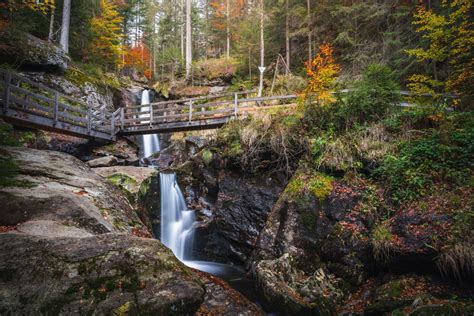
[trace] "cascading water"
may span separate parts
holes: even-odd
[[[161,238],[162,243],[172,250],[177,258],[183,261],[191,259],[192,248],[194,229],[194,222],[195,220],[194,211],[188,210],[184,198],[176,180],[176,175],[173,173],[160,173],[161,199]]]
[[[185,200],[181,191],[178,185],[175,173],[160,173],[161,209],[161,234],[160,239],[162,243],[172,250],[176,257],[187,266],[218,276],[229,282],[229,284],[255,302],[260,305],[261,299],[255,291],[254,282],[245,276],[245,272],[242,268],[226,264],[214,262],[193,260],[192,256],[195,227],[196,224],[194,211],[187,208]]]
[[[149,135],[142,135],[143,145],[144,157],[149,157],[154,153],[161,150],[160,149],[159,139],[157,134],[153,134]],[[141,105],[146,105],[150,104],[150,97],[149,90],[145,89],[142,93],[141,98]],[[140,108],[140,112],[149,111],[150,107],[148,106],[144,106]],[[143,114],[138,116],[141,118],[150,118],[149,114]]]

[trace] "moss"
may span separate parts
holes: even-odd
[[[213,153],[209,150],[206,149],[202,151],[202,158],[205,164],[207,165],[211,162],[213,157]]]
[[[35,186],[35,183],[25,180],[21,180],[17,179],[17,176],[20,175],[21,170],[17,162],[11,158],[7,157],[0,157],[0,187],[24,187],[26,188]]]
[[[130,302],[126,302],[117,308],[113,313],[113,315],[120,316],[122,316],[127,315],[130,309]]]
[[[119,187],[124,194],[131,203],[135,203],[136,198],[132,192],[132,188],[138,186],[138,182],[136,180],[129,176],[125,174],[120,173],[116,173],[106,178],[115,185]]]
[[[300,198],[302,196],[307,193],[312,193],[319,201],[323,201],[332,191],[333,187],[333,178],[324,174],[318,172],[308,171],[303,171],[299,170],[293,177],[290,182],[285,189],[285,193],[292,199]]]
[[[314,195],[320,201],[324,200],[331,192],[333,188],[332,185],[333,179],[330,177],[320,173],[317,173],[313,175],[313,176],[310,180],[308,185],[310,190]]]

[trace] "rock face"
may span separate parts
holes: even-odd
[[[94,168],[93,170],[100,175],[108,180],[121,189],[124,194],[135,208],[142,222],[152,231],[152,224],[155,218],[159,217],[160,191],[158,172],[152,168],[127,166],[117,166],[111,167]]]
[[[143,237],[151,236],[134,209],[119,189],[77,159],[64,153],[23,148],[1,147],[0,152],[0,161],[2,168],[0,175],[0,276],[0,314],[12,314],[79,315],[86,314],[109,315],[192,315],[199,311],[224,312],[239,315],[262,315],[260,309],[231,289],[222,281],[186,267],[175,259],[172,253],[157,240]],[[151,173],[145,167],[127,171],[143,183]],[[102,173],[115,175],[115,171],[102,169]]]
[[[70,59],[65,52],[56,46],[33,36],[29,34],[13,34],[8,31],[0,32],[0,41],[2,44],[0,47],[0,58],[3,62],[7,62],[15,64],[24,68],[57,72],[65,71],[67,69]]]
[[[204,300],[204,289],[197,277],[176,260],[170,251],[155,240],[124,235],[108,234],[97,236],[78,238],[50,238],[12,233],[0,234],[0,310],[2,314],[26,314],[40,312],[44,314],[99,314],[103,315],[122,314],[149,314],[162,315],[166,314],[189,315],[194,314]]]
[[[305,171],[304,167],[298,170],[273,208],[259,237],[257,247],[252,256],[252,270],[259,289],[269,302],[284,314],[301,314],[330,315],[334,313],[380,315],[388,313],[417,314],[425,311],[470,311],[474,306],[468,298],[472,296],[472,291],[453,286],[441,278],[436,271],[436,257],[439,257],[437,266],[446,266],[447,271],[460,267],[461,260],[470,266],[469,252],[466,247],[470,237],[457,237],[457,243],[451,246],[448,236],[456,235],[450,228],[455,225],[450,214],[450,206],[433,200],[426,204],[438,206],[422,211],[406,206],[388,220],[383,220],[383,192],[376,185],[360,179],[335,179],[323,174]],[[470,199],[456,204],[456,211],[467,209]],[[434,249],[453,249],[447,256]],[[453,293],[461,299],[458,303],[449,300]],[[467,269],[459,268],[460,275],[468,275]],[[432,274],[424,278],[413,273]]]
[[[2,207],[0,211],[0,225],[12,226],[29,221],[47,220],[54,221],[64,226],[76,227],[87,232],[94,234],[113,232],[140,232],[145,235],[149,233],[127,200],[116,187],[89,169],[84,163],[69,155],[57,152],[31,149],[6,147],[0,150],[0,158],[14,162],[18,169],[13,185],[6,187],[0,187],[0,203]]]
[[[203,260],[210,258],[221,262],[246,263],[255,246],[260,231],[263,227],[268,214],[283,188],[282,180],[273,178],[267,175],[242,177],[242,175],[231,171],[226,168],[218,153],[205,149],[200,151],[189,160],[177,167],[178,181],[182,187],[187,199],[188,206],[197,211],[199,223],[195,236],[195,243],[200,246],[194,248],[194,257]],[[197,144],[187,149],[192,153],[195,147],[199,149],[199,142],[193,140],[192,144]],[[190,139],[187,143],[191,143]]]

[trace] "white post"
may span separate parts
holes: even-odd
[[[234,95],[234,117],[237,118],[238,104],[238,95],[236,92]]]

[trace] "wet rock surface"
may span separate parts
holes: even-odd
[[[204,298],[205,290],[195,275],[175,259],[171,252],[155,240],[123,235],[109,234],[80,238],[49,238],[13,233],[0,234],[0,309],[1,313],[24,314],[32,313],[53,314],[153,314],[157,315],[170,314],[191,315],[198,309]]]
[[[246,263],[255,246],[259,234],[265,223],[267,215],[283,189],[284,181],[267,175],[255,176],[246,176],[226,169],[218,154],[208,149],[202,149],[189,160],[175,168],[189,207],[197,211],[199,224],[196,230],[195,239],[199,247],[195,247],[193,255],[197,259],[212,258],[217,261],[226,263],[230,262],[237,263],[242,265]],[[204,147],[199,142],[193,141],[193,151]]]
[[[12,175],[13,181],[0,185],[0,309],[0,314],[64,314],[135,315],[139,314],[176,315],[210,314],[261,315],[262,311],[219,279],[186,267],[175,258],[172,252],[155,239],[151,239],[147,224],[141,221],[140,207],[134,208],[119,189],[97,174],[76,158],[63,153],[25,148],[1,147],[0,159],[14,161],[19,170]],[[156,179],[153,169],[130,167],[101,168],[104,174],[127,174],[141,183],[138,190],[138,201],[142,196],[157,201],[151,194],[139,195],[148,179]],[[135,192],[138,186],[128,188]]]

